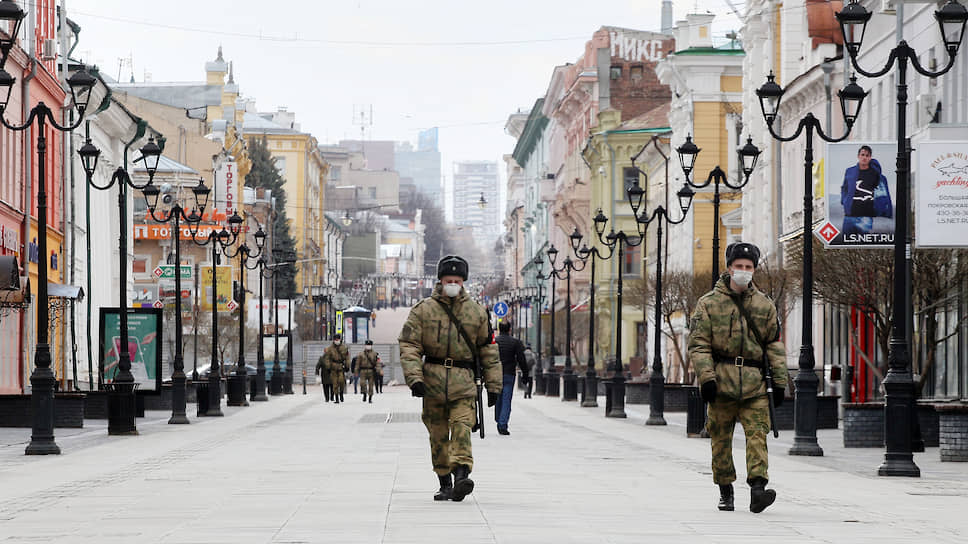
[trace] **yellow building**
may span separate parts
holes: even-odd
[[[325,284],[324,239],[325,235],[324,194],[327,165],[319,149],[317,140],[312,135],[300,131],[294,115],[283,108],[271,113],[256,113],[253,102],[248,102],[243,117],[243,134],[246,139],[264,138],[281,176],[285,179],[284,188],[286,192],[290,233],[295,241],[299,259],[304,263],[297,268],[296,283],[296,292],[303,292],[305,287]]]

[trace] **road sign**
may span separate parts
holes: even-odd
[[[238,308],[238,304],[233,300],[229,300],[226,306],[229,311],[233,311]]]
[[[494,313],[497,317],[501,318],[507,315],[509,310],[508,305],[504,302],[499,302],[494,305],[493,309]]]
[[[152,307],[156,309],[160,309],[164,308],[164,303],[160,300],[156,300],[152,303]]]
[[[159,265],[153,270],[153,274],[160,279],[175,279],[175,265]],[[181,272],[180,273],[181,279],[192,279],[192,265],[180,265]]]
[[[832,223],[828,221],[821,227],[816,231],[819,236],[828,243],[832,241],[840,232]]]

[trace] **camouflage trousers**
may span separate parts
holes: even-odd
[[[333,393],[337,395],[345,393],[346,381],[344,372],[339,371],[337,372],[332,372],[330,374],[333,387]]]
[[[770,428],[767,396],[761,396],[741,401],[729,399],[719,396],[715,403],[709,404],[706,427],[711,439],[713,480],[716,484],[723,485],[729,484],[736,480],[736,475],[732,452],[732,444],[735,425],[737,421],[743,426],[746,442],[747,482],[755,478],[768,479],[768,463],[767,436]]]
[[[365,369],[360,371],[359,375],[360,377],[360,389],[362,394],[372,398],[374,391],[374,378],[372,370]]]
[[[458,465],[464,465],[473,470],[473,463],[471,439],[471,430],[475,421],[475,399],[471,397],[451,400],[445,403],[444,399],[425,396],[423,400],[422,420],[428,430],[434,472],[441,476],[449,474]]]

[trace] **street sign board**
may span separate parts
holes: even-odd
[[[175,279],[175,265],[159,265],[153,270],[153,274],[160,279]],[[180,269],[181,269],[180,275],[181,279],[192,279],[192,265],[181,265]]]
[[[160,300],[155,300],[152,305],[152,307],[156,309],[160,309],[164,308],[164,303]]]
[[[509,310],[508,305],[504,302],[497,302],[493,307],[494,314],[498,317],[501,318],[507,315]]]
[[[228,311],[233,311],[238,308],[238,305],[235,300],[229,300],[227,304],[226,305],[226,309],[227,307]]]

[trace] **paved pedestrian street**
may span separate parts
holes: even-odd
[[[225,407],[225,418],[193,418],[190,426],[167,425],[167,413],[151,412],[138,421],[140,436],[108,437],[105,421],[87,421],[85,430],[56,430],[61,456],[27,457],[22,454],[30,429],[0,429],[0,543],[44,542],[77,543],[317,543],[491,543],[848,542],[852,544],[895,542],[964,543],[968,529],[968,466],[939,462],[936,447],[915,456],[924,476],[919,479],[880,478],[874,475],[883,450],[843,450],[839,431],[819,432],[826,455],[820,458],[787,457],[792,431],[771,442],[771,486],[778,491],[778,502],[758,516],[748,512],[748,486],[737,486],[737,512],[717,511],[718,489],[711,483],[708,440],[685,438],[683,414],[667,414],[669,427],[644,427],[648,406],[629,406],[629,420],[605,419],[601,408],[591,409],[549,398],[515,399],[508,438],[497,434],[489,412],[486,440],[474,439],[476,489],[463,503],[432,501],[438,483],[431,469],[427,435],[419,419],[419,402],[403,387],[387,387],[372,405],[351,394],[343,405],[324,404],[317,385],[306,395],[282,396],[244,408]],[[736,460],[744,458],[740,441],[736,441]]]

